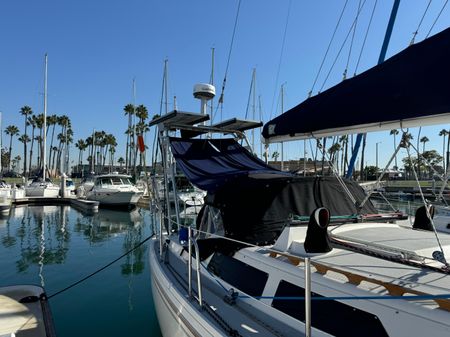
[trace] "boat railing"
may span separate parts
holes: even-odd
[[[202,292],[201,276],[200,269],[200,263],[199,248],[195,238],[193,237],[192,232],[192,228],[187,226],[188,234],[188,243],[189,241],[188,250],[188,294],[190,299],[192,299],[192,247],[194,247],[195,252],[196,264],[197,280],[198,298],[198,302],[201,309],[203,307]]]

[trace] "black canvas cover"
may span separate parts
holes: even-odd
[[[377,212],[373,205],[369,202],[360,211],[347,195],[336,177],[297,177],[266,179],[254,179],[246,177],[240,177],[218,189],[214,194],[208,193],[206,204],[220,208],[226,236],[254,244],[262,245],[272,243],[277,239],[285,225],[293,215],[310,216],[314,210],[320,207],[328,207],[331,216],[361,214],[372,214]],[[363,189],[355,182],[348,180],[344,180],[345,184],[355,199],[361,203],[365,196]]]
[[[310,98],[267,123],[262,130],[263,137],[268,140],[273,137],[292,137],[303,138],[319,132],[325,133],[329,130],[348,130],[352,126],[372,126],[383,123],[422,119],[428,116],[437,116],[450,112],[450,27],[440,33],[421,42],[411,46],[382,63],[317,95]],[[435,123],[445,123],[437,119]]]
[[[282,172],[271,167],[259,159],[231,138],[211,139],[186,139],[171,137],[170,141],[172,153],[176,161],[178,166],[188,179],[192,183],[200,189],[212,192],[221,186],[239,177],[252,175],[287,176],[293,176],[290,173]]]

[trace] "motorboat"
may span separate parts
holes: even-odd
[[[60,187],[54,183],[48,178],[44,180],[41,178],[35,178],[29,185],[25,186],[25,197],[40,197],[55,198],[59,196]]]
[[[192,226],[186,226],[179,220],[179,210],[168,207],[155,207],[160,212],[159,233],[150,240],[149,256],[153,297],[163,336],[399,336],[449,336],[450,330],[450,234],[436,231],[432,209],[427,203],[418,209],[412,221],[404,213],[379,214],[360,186],[353,181],[339,176],[325,177],[301,177],[272,168],[249,152],[240,143],[245,137],[246,122],[237,120],[224,127],[203,125],[209,115],[174,111],[150,122],[157,127],[166,180],[175,172],[174,165],[180,168],[193,185],[207,192],[205,203]],[[450,122],[450,63],[450,28],[430,38],[409,48],[383,63],[304,102],[265,124],[262,134],[266,143],[325,137],[332,135],[408,128],[419,125]],[[211,99],[213,90],[205,84],[204,94],[194,91],[194,96]],[[411,146],[405,134],[398,148]],[[220,137],[198,137],[212,132],[221,133]]]
[[[107,174],[103,175],[95,176],[94,185],[90,191],[86,192],[86,199],[100,202],[100,206],[134,207],[142,195],[142,192],[137,189],[130,180],[132,176],[121,174]]]
[[[25,336],[48,337],[52,337],[56,336],[49,304],[43,288],[32,285],[17,285],[11,286],[0,287],[0,336]]]

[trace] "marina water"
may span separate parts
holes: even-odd
[[[49,297],[53,294],[99,269],[137,245],[151,234],[153,229],[152,218],[149,211],[138,208],[130,212],[100,209],[96,215],[85,215],[68,206],[26,206],[13,208],[9,216],[0,219],[0,286],[19,284],[35,284],[44,286]],[[57,335],[65,337],[76,336],[161,336],[152,299],[147,245],[144,244],[114,264],[83,282],[51,298],[50,302]]]

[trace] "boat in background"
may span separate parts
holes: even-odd
[[[95,176],[94,184],[91,190],[86,193],[86,199],[99,202],[100,206],[115,207],[113,206],[122,207],[128,207],[130,208],[135,207],[143,193],[134,186],[131,181],[131,176],[122,174],[107,174],[103,175]]]
[[[52,183],[50,179],[46,178],[46,172],[47,168],[46,161],[46,131],[43,134],[43,142],[42,165],[41,170],[42,174],[25,187],[25,195],[28,197],[41,197],[54,198],[59,196],[59,192],[60,188],[58,185]],[[43,129],[46,130],[47,102],[47,79],[48,61],[48,57],[45,53],[45,61],[44,84],[44,101],[43,124]]]
[[[35,178],[29,185],[25,187],[25,195],[28,197],[40,197],[55,198],[59,196],[60,187],[52,182],[48,177],[45,181],[41,178]]]

